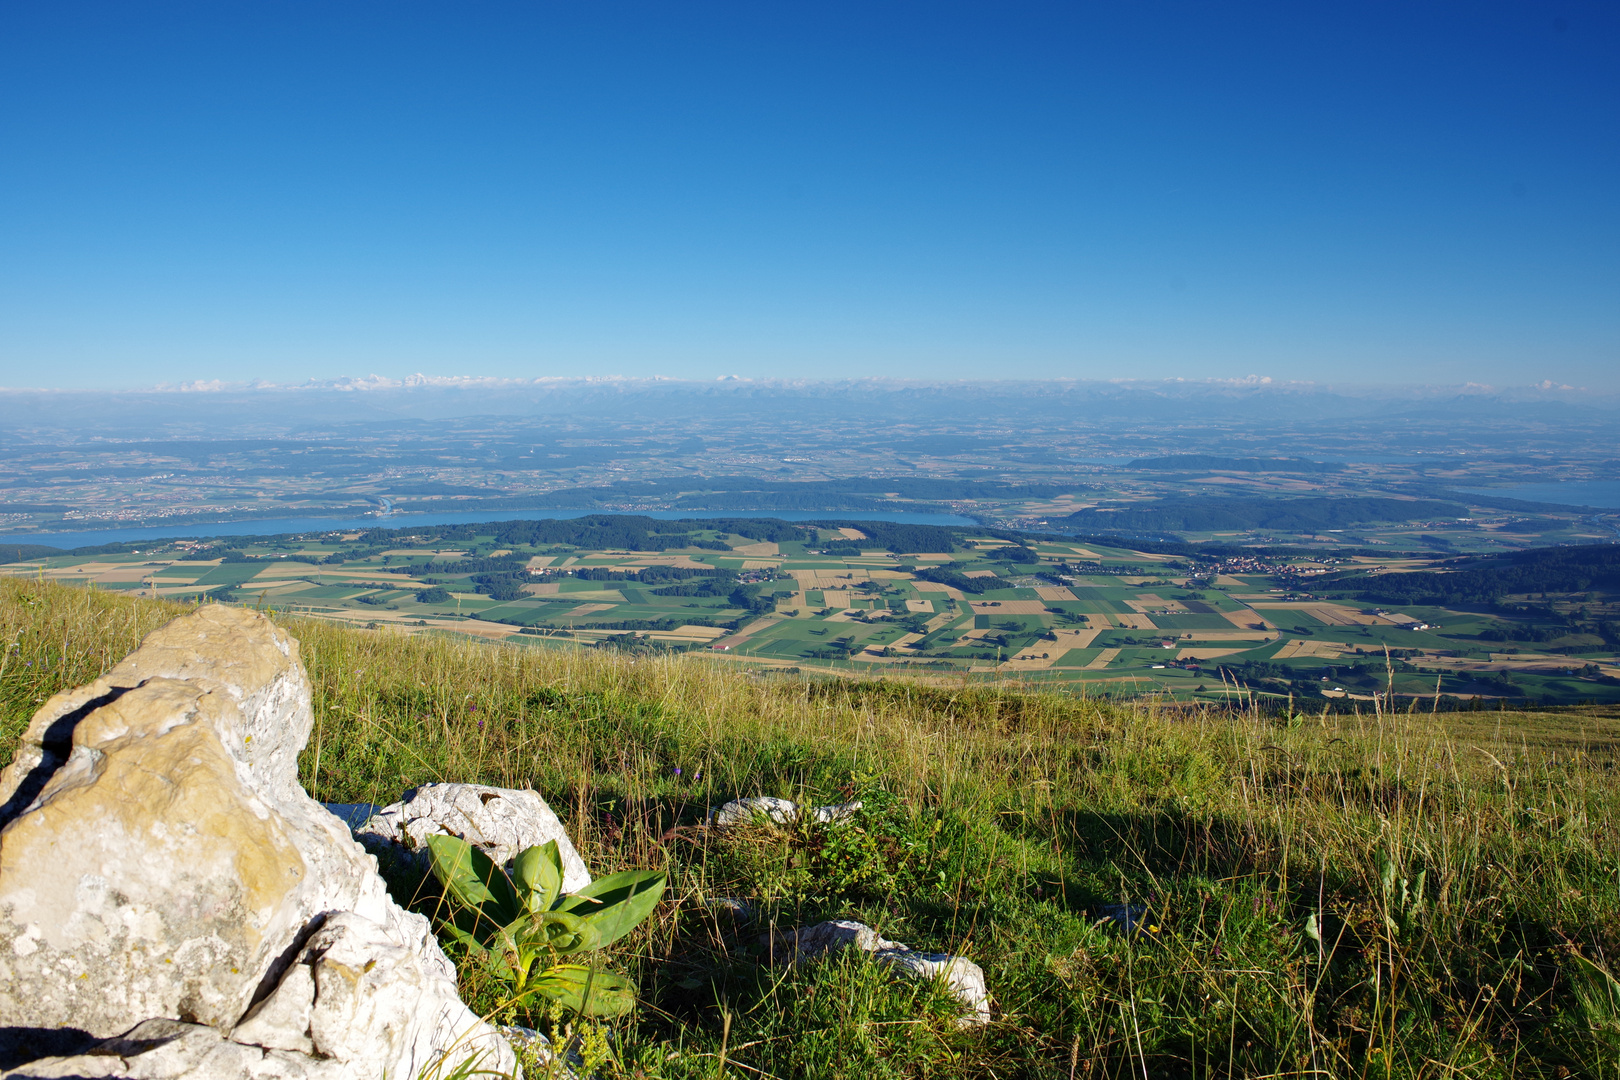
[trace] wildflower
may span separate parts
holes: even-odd
[[[484,720],[479,720],[477,724],[478,729],[481,730],[484,728]]]
[[[674,771],[674,775],[678,777],[682,774],[682,769],[679,767],[675,767]]]

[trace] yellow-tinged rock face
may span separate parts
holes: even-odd
[[[0,826],[18,814],[36,797],[41,779],[61,765],[69,748],[69,740],[84,714],[115,699],[123,691],[163,678],[195,683],[200,690],[218,692],[237,706],[235,741],[226,743],[233,756],[260,774],[257,786],[276,785],[280,796],[292,796],[296,791],[296,756],[306,741],[313,722],[309,686],[299,658],[297,642],[260,613],[219,605],[206,605],[159,628],[145,638],[140,647],[99,680],[55,695],[37,712],[19,742],[13,763],[0,773]]]
[[[0,841],[0,1025],[70,1026],[112,1035],[149,1016],[178,1017],[227,1028],[249,1005],[258,979],[273,967],[306,920],[331,898],[306,894],[310,868],[300,850],[319,840],[320,810],[296,786],[295,761],[308,727],[309,689],[293,640],[260,615],[211,605],[164,626],[100,681],[54,697],[34,718],[17,759],[0,791],[10,797]],[[369,869],[366,858],[337,844],[329,860],[357,883]]]
[[[0,833],[0,973],[10,992],[0,990],[0,1015],[13,1014],[12,993],[45,998],[20,1011],[83,1016],[110,1010],[144,1017],[187,1015],[205,1024],[230,1024],[246,1009],[241,974],[268,966],[278,910],[307,872],[281,821],[242,781],[219,733],[240,721],[237,707],[218,692],[200,692],[195,684],[156,678],[90,713],[73,732],[73,754],[42,790],[33,808]],[[77,970],[66,983],[49,976],[65,963]]]
[[[49,1076],[285,1076],[335,1080],[416,1075],[432,1062],[455,1063],[482,1055],[489,1067],[510,1072],[516,1061],[506,1043],[458,1000],[453,971],[424,918],[393,905],[374,865],[344,824],[299,788],[295,760],[312,726],[309,685],[292,640],[262,615],[211,605],[165,625],[101,680],[54,697],[33,719],[12,764],[0,778],[0,1029],[73,1029],[106,1039],[134,1029],[153,1033],[153,1047],[128,1046],[56,1061]]]

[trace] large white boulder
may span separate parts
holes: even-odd
[[[428,836],[445,834],[459,837],[483,851],[497,865],[505,865],[526,848],[556,840],[564,866],[563,891],[572,892],[590,883],[592,877],[557,816],[537,792],[464,783],[438,783],[407,791],[402,800],[376,811],[360,822],[354,833],[364,841],[389,843],[410,854],[424,852]],[[349,811],[351,821],[360,814]]]
[[[13,763],[0,776],[0,1041],[70,1028],[96,1040],[122,1036],[148,1020],[183,1021],[217,1033],[181,1039],[188,1046],[229,1039],[247,1015],[321,967],[305,957],[340,928],[351,952],[362,941],[390,985],[364,980],[345,1036],[348,1058],[321,1050],[313,1027],[303,1031],[320,1062],[360,1061],[352,1075],[405,1075],[459,1039],[506,1064],[511,1050],[456,997],[453,969],[438,947],[426,920],[393,904],[370,856],[350,837],[348,829],[298,787],[295,762],[312,726],[309,684],[294,640],[260,614],[212,604],[161,627],[103,679],[52,698],[33,718]],[[294,1034],[266,1049],[299,1054],[305,1044]],[[207,1059],[240,1051],[213,1046]]]

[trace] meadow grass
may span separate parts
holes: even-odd
[[[1009,687],[761,678],[700,656],[632,658],[602,650],[518,648],[286,620],[314,682],[315,729],[301,759],[302,783],[319,800],[389,802],[417,783],[451,780],[535,788],[556,808],[595,874],[633,866],[667,870],[671,884],[659,913],[604,958],[637,981],[643,1001],[635,1016],[589,1032],[600,1074],[665,1078],[776,1077],[1550,1076],[1620,1077],[1620,856],[1620,784],[1614,773],[1620,721],[1598,712],[1271,716],[1252,711],[1163,711]],[[0,761],[43,698],[113,666],[148,631],[184,607],[10,578],[0,582]],[[984,966],[996,1011],[989,1026],[959,1028],[953,1000],[940,987],[896,981],[858,955],[791,967],[769,965],[760,934],[832,917],[856,918],[918,949],[964,955]],[[704,829],[706,807],[755,793],[818,803],[866,800],[853,827]],[[463,992],[475,1008],[500,1012],[500,988],[463,961]],[[569,1018],[507,1007],[501,1017],[564,1032]],[[404,901],[431,902],[396,871],[389,880]],[[755,915],[741,922],[722,898],[746,900]]]

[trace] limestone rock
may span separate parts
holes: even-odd
[[[256,613],[211,604],[161,627],[102,680],[52,698],[34,717],[0,788],[0,1037],[73,1029],[100,1040],[122,1035],[146,1021],[188,1021],[215,1034],[174,1030],[133,1055],[153,1075],[304,1075],[266,1055],[303,1053],[295,1008],[274,1013],[278,1029],[291,1034],[249,1054],[219,1043],[262,998],[296,999],[298,960],[327,927],[349,927],[401,972],[402,994],[386,994],[351,1021],[356,1037],[396,1047],[401,1019],[388,1011],[425,1009],[451,1026],[475,1040],[490,1032],[456,998],[452,970],[424,919],[395,906],[369,857],[342,824],[298,787],[295,760],[312,725],[309,685],[292,639]],[[419,1059],[421,1040],[411,1035],[406,1058]],[[311,1012],[308,1049],[320,1049]],[[248,1063],[222,1072],[214,1066],[227,1059]]]
[[[825,824],[846,821],[863,807],[863,802],[858,800],[847,803],[811,808],[809,813],[813,821]]]
[[[516,1061],[510,1046],[491,1029],[481,1025],[468,1032],[467,1010],[456,994],[453,974],[430,932],[406,941],[389,928],[347,911],[329,915],[277,986],[230,1034],[233,1041],[267,1049],[311,1053],[344,1066],[354,1078],[386,1076],[414,1077],[432,1065],[445,1049],[464,1037],[456,1057],[466,1052],[482,1054],[484,1067],[510,1071]]]
[[[397,1072],[372,1060],[331,1060],[299,1052],[264,1048],[227,1039],[214,1028],[175,1020],[150,1019],[120,1036],[100,1043],[77,1055],[42,1058],[0,1074],[0,1080],[82,1080],[95,1077],[114,1080],[362,1080],[399,1076],[411,1080],[431,1080],[451,1074],[455,1062],[429,1058],[420,1071]],[[485,1043],[498,1038],[499,1048],[491,1045],[478,1061],[478,1068],[509,1073],[516,1061],[504,1040],[491,1032]]]
[[[427,837],[441,833],[458,836],[479,848],[498,865],[504,865],[526,848],[556,840],[564,863],[563,891],[572,892],[590,883],[592,877],[556,815],[536,792],[473,784],[445,783],[428,785],[406,792],[402,801],[381,809],[362,823],[355,833],[361,840],[386,842],[412,852],[424,850]]]
[[[989,997],[982,968],[966,958],[916,952],[903,944],[885,939],[864,924],[849,920],[832,920],[811,926],[765,936],[760,942],[770,948],[775,956],[793,960],[818,956],[852,947],[872,955],[874,960],[909,978],[941,979],[967,1010],[960,1022],[965,1025],[988,1023],[990,1016]]]
[[[731,801],[717,808],[711,809],[708,819],[708,824],[721,827],[749,823],[762,819],[779,824],[789,824],[797,820],[798,812],[797,804],[789,800],[774,797],[762,796]]]
[[[963,1004],[965,1011],[960,1021],[964,1026],[988,1023],[991,1018],[988,992],[983,971],[979,965],[963,957],[904,950],[878,953],[875,958],[892,969],[912,978],[942,980],[955,997]]]
[[[853,920],[830,920],[825,922],[784,932],[779,931],[765,939],[775,949],[787,949],[790,955],[811,957],[852,947],[867,953],[905,950],[906,946],[881,937],[874,929]]]
[[[257,785],[283,797],[303,796],[297,782],[297,756],[307,741],[313,722],[309,684],[299,659],[297,642],[262,614],[212,603],[151,632],[134,652],[95,682],[52,696],[36,714],[20,740],[13,762],[0,775],[0,826],[18,816],[70,754],[74,727],[90,712],[117,699],[124,692],[157,677],[192,682],[205,691],[221,691],[236,706],[240,717],[233,757],[250,768]]]
[[[278,783],[257,784],[252,766],[231,753],[246,743],[240,711],[229,694],[158,676],[121,692],[73,725],[70,754],[27,806],[0,831],[0,1015],[16,1026],[75,1027],[105,1039],[151,1017],[183,1017],[226,1029],[247,1010],[263,977],[275,978],[314,917],[330,910],[358,910],[384,922],[392,906],[372,864],[336,820],[305,796],[284,796]]]
[[[254,1080],[342,1080],[344,1067],[301,1054],[264,1049],[229,1041],[212,1027],[173,1020],[155,1019],[146,1021],[120,1036],[103,1042],[81,1055],[40,1059],[0,1075],[0,1080],[80,1080],[84,1078],[127,1078],[143,1080],[223,1080],[227,1078],[250,1078]]]
[[[753,797],[732,801],[710,811],[707,824],[722,827],[749,823],[762,819],[778,824],[792,824],[798,821],[802,810],[790,800],[773,797]],[[850,803],[811,808],[806,811],[811,820],[821,823],[832,823],[846,820],[862,807],[862,802],[855,801]]]

